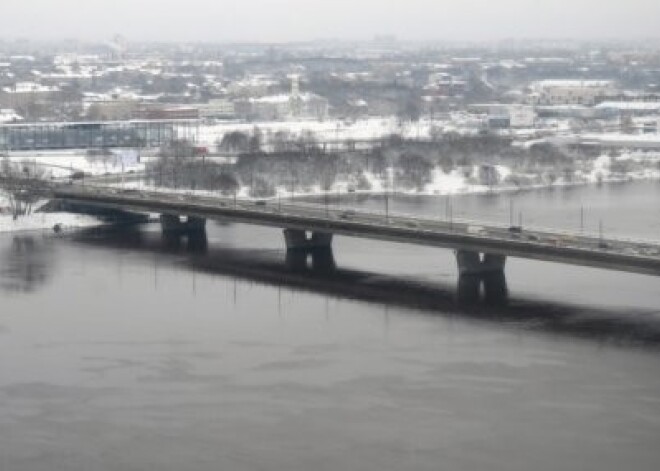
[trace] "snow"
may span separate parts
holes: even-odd
[[[361,141],[374,140],[384,138],[393,134],[399,134],[406,138],[429,138],[433,127],[438,127],[442,131],[456,131],[466,133],[474,132],[482,122],[466,113],[453,113],[448,120],[423,118],[417,122],[402,122],[395,117],[377,117],[360,119],[353,121],[335,119],[322,121],[306,120],[293,120],[289,121],[241,123],[232,122],[207,125],[200,125],[197,140],[201,145],[212,147],[226,134],[235,131],[250,133],[257,127],[265,136],[265,141],[268,142],[268,133],[274,134],[281,131],[289,133],[295,136],[299,136],[304,132],[312,132],[319,141],[344,141],[348,140]]]
[[[605,101],[595,106],[595,108],[600,109],[609,109],[625,111],[660,112],[660,102],[651,102],[629,101],[615,102],[617,101]]]
[[[33,82],[19,82],[14,85],[10,87],[5,87],[2,89],[5,93],[12,94],[39,93],[43,93],[59,91],[59,88],[54,86],[47,86],[43,85]]]
[[[29,168],[33,164],[47,169],[47,174],[55,178],[69,177],[72,172],[81,171],[90,176],[99,176],[107,174],[116,174],[129,171],[136,172],[143,171],[145,167],[144,163],[131,163],[125,162],[123,166],[119,156],[110,156],[105,163],[99,160],[94,161],[87,157],[84,151],[78,150],[73,150],[69,151],[60,151],[42,152],[36,153],[32,151],[23,153],[16,152],[11,154],[9,158],[13,161],[22,163]]]
[[[23,118],[19,115],[18,115],[14,109],[0,109],[0,123],[9,123],[23,120]]]
[[[53,231],[56,224],[60,225],[61,229],[65,231],[69,229],[91,227],[97,226],[103,223],[99,220],[91,216],[63,213],[34,213],[30,215],[19,217],[15,221],[11,215],[4,214],[0,214],[0,233],[11,232],[36,231]]]
[[[568,88],[572,87],[589,88],[594,88],[609,87],[614,85],[614,82],[610,80],[590,80],[568,79],[549,79],[547,80],[541,80],[534,83],[534,85],[542,88],[549,87],[564,87]]]

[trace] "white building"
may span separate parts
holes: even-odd
[[[267,96],[259,98],[252,98],[249,100],[250,108],[250,114],[260,120],[270,121],[294,118],[308,118],[322,120],[327,118],[329,109],[328,99],[312,93],[301,93],[299,89],[299,81],[298,76],[292,76],[292,82],[291,93]]]
[[[533,106],[517,104],[482,104],[480,105],[471,105],[470,110],[476,112],[488,114],[488,120],[494,120],[500,122],[508,122],[509,126],[513,128],[529,128],[534,127],[536,119],[536,112]]]
[[[539,105],[570,105],[572,104],[593,106],[599,98],[605,98],[613,96],[617,94],[617,89],[614,81],[608,80],[544,80],[532,83],[528,101],[532,104]]]
[[[236,107],[232,101],[225,99],[211,99],[208,103],[199,105],[200,118],[231,118],[236,116]]]
[[[18,82],[11,86],[5,87],[0,90],[0,105],[6,106],[12,108],[18,108],[34,102],[53,98],[60,93],[60,89],[55,86],[47,86],[33,82]]]
[[[266,121],[272,121],[293,118],[309,118],[322,120],[327,118],[329,107],[327,99],[311,93],[301,93],[296,96],[287,94],[282,94],[250,99],[251,110],[251,114],[258,119]]]
[[[625,114],[633,116],[658,115],[660,114],[660,102],[656,101],[651,102],[641,101],[610,101],[606,102],[602,102],[594,108],[608,111],[614,114]]]

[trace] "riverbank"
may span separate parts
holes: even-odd
[[[24,216],[14,219],[12,215],[4,214],[0,214],[0,233],[42,232],[55,232],[99,226],[104,223],[97,218],[91,216],[66,213],[43,213],[39,212]]]

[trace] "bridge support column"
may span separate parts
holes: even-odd
[[[506,304],[508,297],[508,290],[504,271],[506,259],[505,255],[489,254],[481,254],[477,252],[458,250],[456,254],[459,272],[458,291],[458,301],[463,304],[469,304],[479,301],[482,283],[484,288],[484,298],[487,303],[494,304]]]
[[[460,276],[471,275],[483,276],[492,273],[504,272],[506,256],[495,254],[483,254],[483,256],[478,252],[459,250],[455,252]]]
[[[315,272],[331,272],[336,269],[336,265],[331,247],[333,235],[329,233],[313,232],[309,233],[303,230],[285,229],[284,234],[286,249],[286,264],[288,268],[294,271],[304,271],[310,269]],[[311,257],[311,268],[308,264]]]
[[[190,216],[186,217],[184,221],[180,216],[164,214],[160,216],[161,225],[163,233],[184,234],[205,232],[206,220],[207,219]]]
[[[312,232],[310,236],[303,230],[285,229],[284,234],[285,242],[287,251],[296,250],[308,251],[316,249],[329,249],[331,246],[333,235],[328,233]]]

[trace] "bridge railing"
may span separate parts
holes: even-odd
[[[367,211],[347,205],[327,205],[303,201],[294,201],[281,197],[264,198],[271,203],[265,207],[258,206],[244,206],[255,203],[255,199],[238,198],[236,202],[241,205],[243,209],[249,209],[257,211],[272,211],[274,203],[279,205],[281,214],[286,215],[288,210],[299,208],[304,208],[316,210],[327,210],[335,218],[340,214],[351,211],[351,218],[371,218],[383,223],[383,226],[404,225],[410,230],[422,232],[433,232],[433,228],[425,228],[424,225],[429,223],[446,225],[450,231],[455,227],[462,234],[467,233],[474,238],[510,240],[509,225],[495,221],[483,221],[462,217],[429,217],[401,212]],[[636,237],[609,236],[601,238],[600,234],[589,231],[577,232],[565,229],[548,228],[534,225],[530,225],[522,227],[523,233],[539,235],[549,238],[557,238],[562,245],[571,246],[571,241],[583,248],[579,241],[588,242],[606,241],[612,243],[660,246],[660,241]],[[130,185],[145,194],[185,196],[234,202],[234,196],[220,195],[215,191],[184,189],[176,190]],[[113,181],[112,184],[102,185],[94,184],[85,186],[85,190],[104,189],[122,190]],[[468,232],[468,226],[484,229],[482,231]],[[487,233],[489,230],[502,231],[502,234]],[[543,243],[547,241],[530,241],[534,243]],[[518,240],[522,242],[529,242],[523,238]],[[75,186],[81,189],[81,184]],[[407,225],[413,221],[414,225]]]

